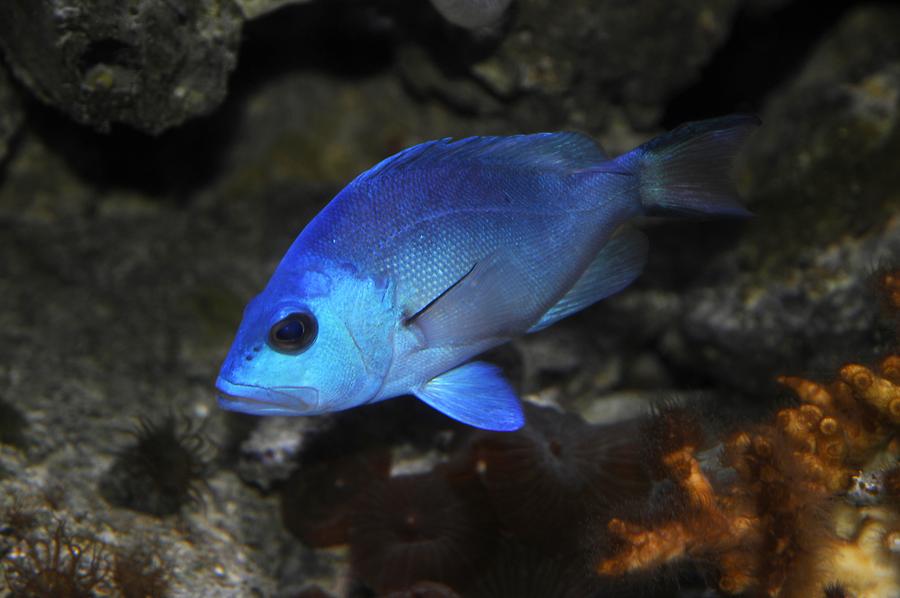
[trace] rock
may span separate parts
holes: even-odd
[[[471,81],[478,82],[480,98],[467,97],[465,106],[481,113],[497,110],[497,98],[512,100],[512,105],[502,107],[522,131],[547,130],[576,126],[593,130],[602,127],[610,117],[611,106],[623,107],[633,123],[645,128],[658,122],[665,101],[694,81],[701,69],[729,31],[738,0],[706,0],[702,2],[645,0],[627,3],[604,0],[533,0],[516,4],[510,12],[510,23],[495,42],[462,37],[453,32],[441,34],[440,27],[421,42],[438,61],[439,74],[423,64],[415,52],[400,57],[400,66],[408,83],[418,90],[442,97],[458,97],[461,84],[466,97],[475,93]]]
[[[303,4],[311,0],[236,0],[246,18],[253,19],[267,14],[285,6],[293,4]]]
[[[303,420],[257,419],[224,413],[216,407],[213,382],[248,299],[258,292],[298,231],[353,176],[406,146],[442,136],[499,134],[573,126],[602,131],[605,146],[626,150],[647,138],[667,100],[692,81],[728,30],[737,0],[617,3],[610,0],[519,0],[497,30],[477,34],[447,25],[426,1],[294,2],[243,0],[233,5],[204,0],[180,22],[171,3],[92,1],[93,12],[71,10],[77,0],[56,0],[65,10],[52,17],[49,0],[16,0],[0,5],[0,38],[16,76],[38,96],[99,129],[123,122],[155,133],[195,114],[170,96],[175,86],[225,83],[241,20],[269,14],[248,25],[246,41],[264,42],[247,53],[226,109],[156,139],[138,134],[99,135],[33,105],[0,178],[0,411],[17,432],[0,431],[0,508],[12,493],[40,497],[59,485],[67,490],[48,513],[117,544],[156,536],[173,564],[173,595],[293,596],[317,586],[336,596],[355,595],[345,548],[315,551],[290,538],[278,513],[286,477],[308,481],[342,457],[382,459],[396,471],[457,470],[469,431],[411,397]],[[878,323],[867,274],[880,260],[900,255],[898,89],[897,10],[869,7],[851,13],[812,55],[806,68],[772,96],[763,115],[764,125],[746,156],[740,181],[757,217],[744,223],[642,223],[652,240],[647,272],[626,291],[536,335],[525,337],[489,356],[530,400],[610,423],[643,415],[676,397],[705,415],[720,413],[722,395],[745,399],[781,372],[800,373],[841,357],[863,361],[875,351]],[[220,451],[207,481],[206,508],[189,505],[162,519],[106,503],[97,484],[131,436],[138,416],[187,412]],[[330,38],[348,21],[373,34],[348,50]],[[84,55],[93,68],[114,73],[111,90],[85,87]],[[297,62],[280,63],[295,42],[272,43],[272,28],[306,42]],[[282,502],[304,523],[319,520],[302,503]],[[313,41],[295,31],[295,23],[323,25]],[[328,502],[325,484],[309,483],[314,498]],[[353,53],[377,45],[374,59]],[[379,479],[366,471],[352,481]],[[0,532],[0,554],[10,548]]]
[[[4,162],[10,151],[12,142],[19,130],[24,119],[24,114],[19,96],[7,74],[4,67],[0,64],[0,166]]]
[[[298,465],[298,457],[302,449],[305,436],[311,432],[320,430],[330,420],[318,418],[267,418],[260,421],[258,426],[252,430],[249,436],[240,446],[240,457],[235,469],[243,481],[268,492],[275,483],[288,479]]]
[[[235,420],[216,407],[214,379],[247,301],[258,292],[298,231],[355,174],[407,145],[448,132],[462,135],[468,122],[436,107],[418,108],[394,77],[346,79],[303,71],[266,82],[249,93],[239,112],[212,116],[212,127],[233,118],[236,134],[213,175],[181,205],[169,195],[158,197],[126,177],[121,186],[108,186],[99,166],[78,170],[82,162],[119,165],[121,169],[168,173],[180,163],[195,165],[203,143],[180,130],[158,139],[138,135],[127,138],[131,145],[97,149],[97,145],[122,143],[122,135],[103,136],[38,110],[7,165],[0,188],[0,411],[10,423],[18,412],[29,425],[12,438],[0,428],[0,477],[29,479],[28,494],[36,493],[47,480],[77,487],[58,515],[95,511],[97,528],[109,520],[115,537],[146,533],[159,537],[171,559],[181,564],[173,570],[174,588],[192,587],[206,596],[275,595],[286,531],[270,519],[280,511],[258,488],[275,488],[291,471],[308,435],[331,423],[331,417],[284,419],[244,418],[260,430],[234,432]],[[212,446],[224,447],[229,466],[211,474],[207,509],[189,507],[162,521],[106,502],[98,494],[98,485],[116,454],[134,442],[131,432],[140,416],[182,412],[201,422]],[[404,437],[431,436],[419,412],[406,409],[417,428],[404,424]],[[292,584],[316,577],[307,558]],[[364,419],[382,433],[393,416]],[[443,424],[449,420],[423,405],[419,409]],[[189,537],[203,542],[191,552]],[[37,131],[38,116],[48,120]],[[189,532],[179,527],[186,518]]]
[[[401,83],[395,77],[371,77],[348,82],[328,74],[298,73],[283,76],[259,86],[248,100],[234,136],[235,142],[228,147],[223,170],[230,174],[225,184],[226,198],[236,198],[267,185],[273,190],[283,183],[314,183],[327,187],[329,192],[336,192],[358,174],[379,161],[411,145],[442,136],[463,136],[506,132],[501,119],[481,119],[476,129],[470,121],[436,105],[421,105],[406,94]],[[296,215],[294,235],[314,212]],[[288,210],[297,210],[302,206],[291,200]]]
[[[10,470],[30,496],[56,484],[68,488],[55,516],[68,520],[80,512],[93,530],[110,535],[113,543],[130,543],[136,537],[157,538],[172,564],[173,595],[191,595],[201,588],[203,596],[273,595],[274,558],[248,549],[243,544],[258,546],[273,553],[279,552],[278,523],[269,520],[278,510],[232,473],[218,472],[209,479],[201,504],[183,510],[176,518],[158,519],[105,503],[97,493],[98,483],[113,456],[133,442],[130,432],[140,415],[186,412],[205,418],[213,444],[225,445],[225,419],[215,407],[211,378],[229,340],[227,330],[238,322],[243,296],[234,301],[236,272],[253,270],[234,264],[211,277],[216,259],[200,247],[226,255],[210,241],[213,229],[199,218],[119,192],[103,198],[102,207],[88,202],[90,191],[55,170],[65,170],[27,137],[9,167],[0,199],[0,220],[16,224],[2,229],[0,248],[5,275],[0,282],[0,324],[0,376],[3,398],[29,421],[21,438],[32,464],[18,470],[0,453],[0,470]],[[240,236],[229,224],[216,232],[229,245]],[[29,186],[32,166],[46,179],[44,188]],[[22,204],[18,202],[20,188],[35,189]],[[180,268],[190,263],[199,268],[191,273]]]
[[[900,256],[900,178],[896,160],[900,150],[900,17],[897,7],[869,6],[853,11],[821,42],[796,80],[771,98],[762,116],[763,126],[750,145],[744,170],[750,205],[757,216],[744,227],[738,247],[721,258],[707,275],[716,282],[698,286],[685,297],[686,312],[681,329],[665,342],[667,355],[682,362],[688,361],[727,383],[750,391],[768,385],[775,373],[834,370],[842,361],[874,359],[885,342],[872,275],[876,267]]]
[[[156,134],[215,108],[225,96],[228,76],[234,67],[243,19],[239,7],[231,0],[206,0],[188,3],[155,0],[119,2],[115,0],[12,0],[0,4],[0,45],[14,74],[39,99],[63,111],[77,121],[106,132],[113,123],[123,123],[149,133]]]
[[[496,24],[501,18],[512,0],[432,0],[432,4],[445,19],[459,26],[472,29],[476,29]]]

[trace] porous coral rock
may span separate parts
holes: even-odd
[[[490,26],[496,24],[510,4],[511,0],[432,0],[432,4],[445,19],[459,26],[474,29]]]
[[[627,3],[604,0],[532,0],[517,3],[510,11],[509,23],[493,51],[487,52],[461,38],[437,33],[424,40],[430,55],[444,58],[436,64],[413,52],[400,54],[400,67],[408,84],[419,93],[441,97],[468,110],[481,113],[502,110],[523,130],[552,130],[574,125],[594,129],[610,118],[612,106],[624,108],[631,120],[645,126],[659,120],[664,101],[691,82],[725,37],[738,4],[735,0],[706,0],[702,2],[645,0]],[[447,54],[446,45],[458,45],[458,50]],[[503,104],[496,102],[498,97],[508,101]]]
[[[236,0],[244,14],[249,19],[257,18],[274,11],[285,6],[293,4],[303,4],[311,0]]]
[[[24,112],[17,92],[14,88],[4,66],[0,63],[0,164],[1,166],[10,150],[10,144],[21,126],[24,119]]]
[[[753,218],[741,232],[740,242],[730,253],[718,255],[704,265],[707,280],[684,295],[685,312],[666,339],[662,350],[673,360],[711,374],[724,384],[754,393],[766,390],[773,371],[800,368],[828,372],[849,359],[873,360],[887,349],[877,341],[884,337],[869,274],[884,261],[900,255],[900,177],[896,156],[900,150],[900,47],[896,33],[900,27],[900,8],[887,5],[862,5],[848,12],[812,53],[796,79],[772,95],[761,115],[763,125],[748,144],[741,179]],[[684,351],[700,345],[703,351]]]
[[[107,131],[112,123],[124,123],[151,133],[158,133],[197,115],[207,113],[221,102],[225,95],[228,76],[234,67],[243,19],[234,0],[205,0],[185,3],[156,0],[12,0],[0,3],[0,45],[14,74],[38,98],[68,114],[77,121]]]

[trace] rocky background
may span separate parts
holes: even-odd
[[[424,492],[408,482],[401,499],[331,511],[368,480],[402,474],[420,475],[463,454],[470,432],[406,399],[310,420],[257,419],[218,411],[212,384],[246,301],[259,290],[299,229],[355,174],[405,146],[437,137],[576,129],[593,135],[615,154],[685,121],[739,111],[758,113],[764,124],[738,163],[738,181],[754,218],[740,222],[645,221],[652,251],[647,271],[629,290],[540,334],[519,340],[493,355],[528,399],[600,425],[636,417],[658,402],[696,403],[715,428],[748,419],[788,400],[773,382],[777,374],[824,376],[849,359],[869,363],[896,343],[895,326],[878,302],[872,274],[900,260],[900,12],[895,4],[788,0],[514,0],[499,24],[471,30],[449,23],[425,0],[201,0],[13,0],[0,3],[0,525],[7,591],[30,596],[15,568],[36,538],[103,547],[97,595],[246,596],[368,596],[399,589],[375,575],[359,552],[372,541],[360,522]],[[544,596],[583,595],[596,591],[665,596],[703,592],[704,579],[688,568],[601,589],[581,571],[546,573]],[[480,564],[507,553],[507,579],[526,575],[533,555],[493,549],[477,538],[464,547]],[[129,595],[116,566],[131,555],[145,592]],[[599,547],[582,533],[567,548],[589,560]],[[409,596],[451,595],[447,570],[436,584]],[[462,595],[506,595],[486,582]],[[595,530],[603,515],[585,514]],[[486,535],[497,524],[476,524]]]

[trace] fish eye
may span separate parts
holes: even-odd
[[[269,331],[269,344],[278,351],[298,353],[308,348],[314,341],[317,335],[317,322],[312,314],[303,312],[292,313],[275,323]]]

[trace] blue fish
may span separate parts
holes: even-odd
[[[640,274],[647,257],[647,240],[628,222],[641,215],[687,215],[744,216],[748,213],[737,200],[729,172],[734,154],[759,122],[754,116],[734,115],[683,125],[619,157],[609,158],[589,136],[570,132],[438,140],[416,145],[388,158],[354,179],[305,227],[288,250],[264,290],[247,305],[235,339],[216,382],[222,408],[260,415],[316,415],[409,394],[462,423],[489,430],[518,430],[525,422],[517,396],[497,367],[471,358],[520,335],[538,331],[628,286]]]

